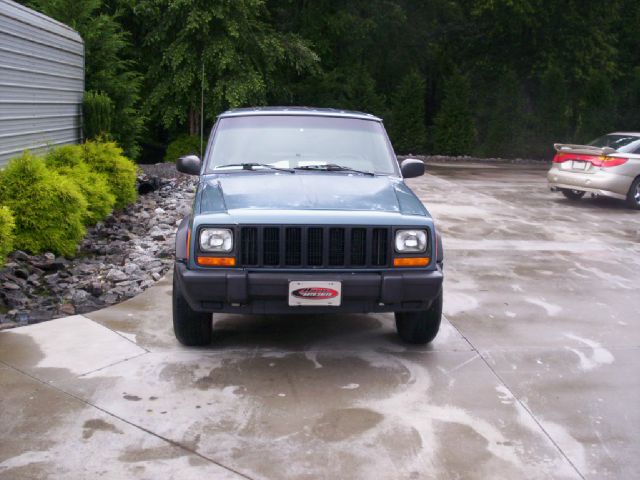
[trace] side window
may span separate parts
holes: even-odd
[[[638,146],[632,153],[636,154],[640,154],[640,146]]]

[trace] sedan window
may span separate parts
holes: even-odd
[[[637,152],[640,147],[640,136],[628,135],[608,134],[598,138],[587,145],[603,148],[604,147],[610,147],[622,153],[628,153]]]

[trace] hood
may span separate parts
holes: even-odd
[[[257,174],[239,173],[222,175],[206,178],[201,186],[200,213],[212,213],[243,209],[288,210],[348,210],[390,212],[408,215],[427,215],[425,208],[413,193],[400,179],[384,176],[375,177],[334,173],[261,173]]]

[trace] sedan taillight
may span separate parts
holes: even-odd
[[[602,157],[600,166],[603,168],[619,166],[627,162],[628,160],[627,158],[617,157]]]

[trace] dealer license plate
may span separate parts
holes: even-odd
[[[575,170],[585,170],[587,166],[587,162],[581,161],[573,161],[572,164],[572,168]]]
[[[341,282],[333,281],[289,281],[289,289],[288,302],[289,306],[340,306],[341,302]]]

